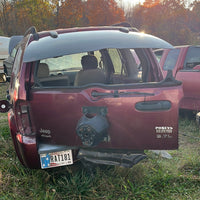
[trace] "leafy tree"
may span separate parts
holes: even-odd
[[[143,2],[143,7],[150,8],[155,6],[159,4],[160,2],[160,0],[145,0],[144,4]]]
[[[126,15],[128,21],[139,29],[146,32],[157,36],[162,38],[175,45],[187,44],[191,43],[195,41],[195,35],[192,31],[189,26],[189,14],[192,12],[187,8],[185,6],[185,0],[164,0],[159,2],[155,0],[146,0],[143,5],[138,5],[134,8],[133,8],[132,12]]]
[[[0,12],[1,26],[3,31],[8,35],[20,34],[24,33],[27,28],[33,25],[36,26],[38,30],[40,30],[47,29],[52,27],[54,14],[53,15],[54,5],[50,4],[49,1],[45,0],[14,0],[10,1],[8,0],[4,0],[2,3],[2,11]]]
[[[0,9],[0,29],[2,29],[5,34],[9,36],[18,34],[22,34],[31,26],[36,26],[37,30],[41,30],[58,28],[62,28],[78,26],[95,25],[108,25],[120,22],[125,20],[124,13],[123,9],[119,8],[118,4],[113,0],[2,0],[1,5],[2,9]]]
[[[191,1],[187,0],[145,0],[144,4],[139,4],[132,8],[126,8],[126,19],[125,21],[124,12],[125,6],[121,0],[1,0],[0,19],[0,29],[5,35],[10,36],[16,34],[23,34],[27,28],[33,25],[39,30],[69,27],[94,25],[109,25],[120,22],[127,21],[140,30],[160,37],[170,42],[175,45],[190,43],[200,43],[197,36],[200,32],[200,4],[199,0],[195,0],[191,5],[190,9],[185,7]]]
[[[81,20],[83,17],[83,2],[80,0],[70,0],[66,1],[62,1],[60,7],[59,6],[58,21],[58,27],[66,27],[81,26]]]
[[[120,8],[118,7],[117,3],[113,0],[88,0],[86,6],[86,10],[85,10],[89,25],[109,25],[120,22],[125,21],[124,11]]]
[[[193,31],[197,33],[200,33],[200,2],[196,0],[197,1],[194,1],[191,5],[191,11],[189,17],[189,28]]]

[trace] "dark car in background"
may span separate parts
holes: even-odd
[[[34,27],[30,28],[17,46],[11,76],[8,97],[9,101],[1,101],[0,106],[1,112],[8,112],[8,118],[11,134],[17,155],[23,165],[30,168],[48,168],[72,164],[78,161],[93,163],[97,164],[116,165],[131,167],[145,157],[144,150],[149,149],[165,150],[178,148],[178,111],[179,103],[183,95],[181,82],[175,80],[169,70],[165,80],[151,48],[174,48],[168,43],[153,36],[137,32],[130,28],[114,26],[101,27],[89,27],[62,29],[52,31],[36,32]],[[6,75],[1,73],[2,78]]]
[[[9,41],[9,45],[7,46],[8,52],[8,54],[6,58],[3,62],[4,73],[5,73],[8,79],[10,78],[13,64],[14,62],[15,55],[17,51],[17,45],[19,42],[23,37],[24,36],[12,36]]]
[[[183,83],[183,88],[184,96],[180,104],[180,108],[183,109],[191,110],[196,111],[200,111],[200,88],[198,87],[200,84],[200,46],[188,45],[185,45],[181,46],[175,46],[174,49],[159,49],[154,51],[154,52],[158,59],[162,70],[165,77],[167,74],[167,70],[172,70],[173,74],[175,78]]]

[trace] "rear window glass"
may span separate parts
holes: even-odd
[[[167,71],[168,70],[173,70],[174,66],[175,67],[180,51],[180,49],[174,49],[170,50],[165,61],[163,68],[163,70]]]
[[[200,47],[190,47],[188,50],[185,61],[184,66],[185,69],[191,69],[195,67],[196,65],[200,65]]]
[[[151,62],[149,61],[145,51],[141,50],[119,49],[104,49],[100,50],[75,54],[65,55],[58,57],[53,58],[49,58],[38,61],[35,67],[35,87],[68,86],[75,86],[75,87],[93,83],[108,84],[118,84],[133,83],[152,82],[156,80],[153,75],[149,76],[147,73],[151,72],[146,68],[151,68]],[[151,80],[146,80],[149,78]]]
[[[80,70],[81,68],[81,63],[80,61],[82,56],[86,55],[86,53],[81,53],[79,54],[75,54],[63,56],[62,57],[52,58],[45,59],[40,61],[40,63],[46,63],[48,65],[49,69],[49,75],[53,76],[54,75],[59,75],[71,70]]]

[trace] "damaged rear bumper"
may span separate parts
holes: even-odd
[[[78,160],[89,163],[99,164],[108,165],[122,166],[125,167],[130,168],[145,158],[146,158],[146,154],[142,151],[123,150],[107,149],[102,149],[86,148],[82,148],[65,146],[57,145],[43,144],[39,144],[38,149],[38,153],[41,154],[45,154],[70,150],[74,151],[73,152],[73,158],[74,162]]]

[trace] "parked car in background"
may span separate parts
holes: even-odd
[[[4,73],[6,74],[8,81],[11,75],[12,68],[14,61],[15,55],[17,51],[17,44],[18,44],[21,39],[22,41],[23,36],[12,36],[9,41],[9,45],[7,45],[7,50],[8,54],[6,58],[3,62],[4,69]]]
[[[183,88],[184,96],[180,104],[180,108],[183,109],[191,110],[196,111],[200,111],[200,87],[198,87],[200,84],[200,46],[186,45],[182,46],[177,46],[173,49],[158,49],[154,51],[154,52],[158,59],[162,70],[164,75],[165,76],[166,76],[169,69],[173,71],[173,75],[175,79],[181,81],[183,84]]]
[[[62,29],[52,31],[36,32],[34,27],[30,28],[17,46],[12,70],[8,97],[9,101],[0,101],[0,112],[8,112],[8,118],[11,134],[17,155],[22,164],[30,168],[48,168],[72,164],[77,161],[99,164],[116,165],[131,167],[146,157],[144,153],[144,149],[165,150],[178,148],[178,106],[183,95],[181,82],[175,80],[169,70],[166,80],[163,78],[160,68],[151,48],[173,48],[169,43],[153,36],[136,32],[131,28],[113,26],[89,27]],[[2,83],[6,74],[1,74]],[[133,56],[133,51],[138,60],[136,61]],[[62,70],[62,75],[55,73]],[[139,72],[137,63],[141,64]]]
[[[4,68],[3,67],[3,62],[8,56],[8,49],[10,38],[8,37],[0,36],[0,72],[3,72]]]

